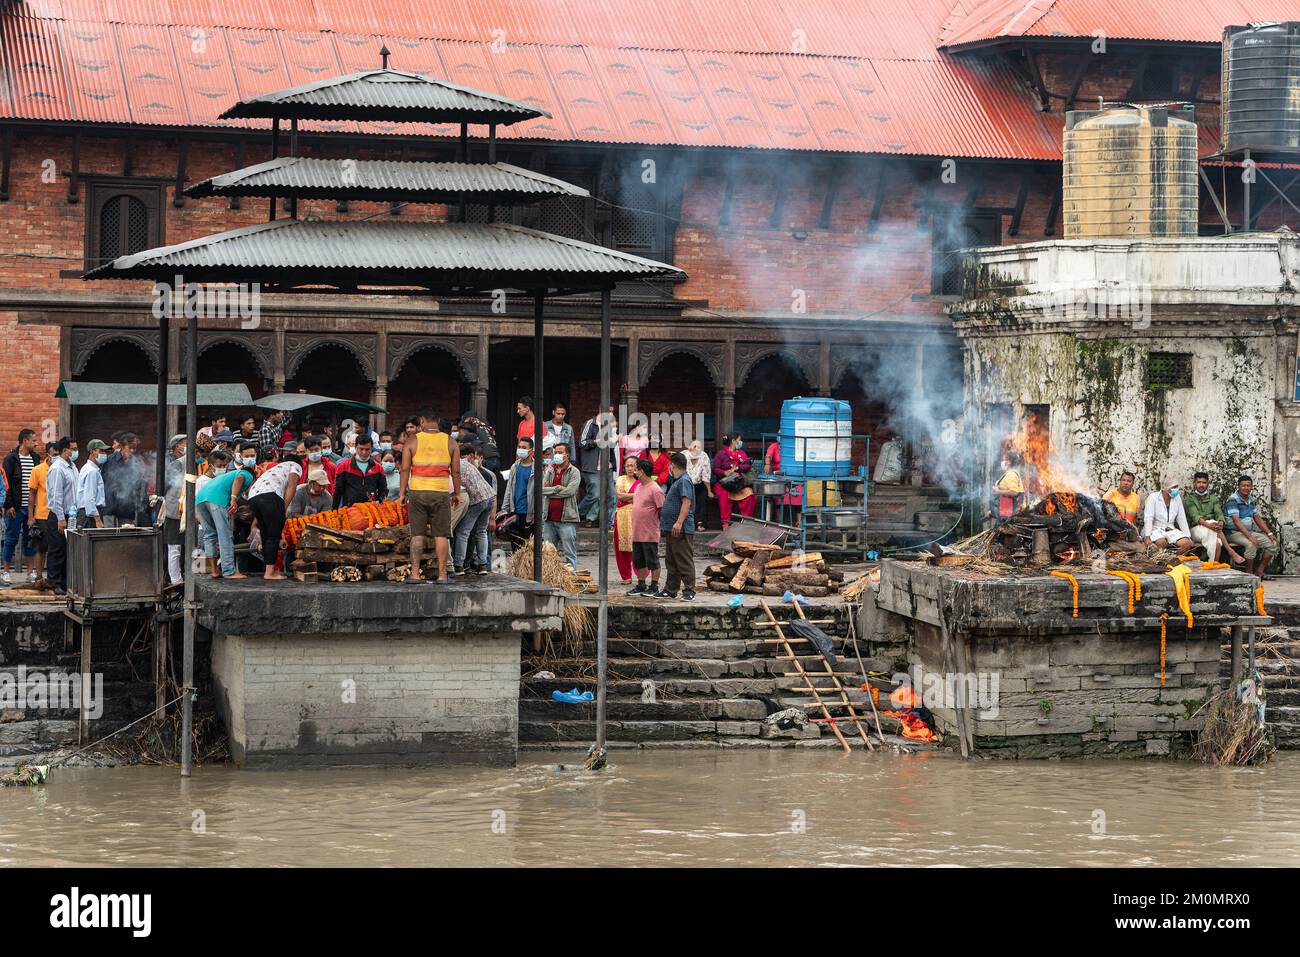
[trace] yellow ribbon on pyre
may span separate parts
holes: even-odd
[[[1177,600],[1180,608],[1186,617],[1186,627],[1190,629],[1194,623],[1193,615],[1190,606],[1190,568],[1185,565],[1179,565],[1169,569],[1166,573],[1173,581]]]

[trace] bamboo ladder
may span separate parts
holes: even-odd
[[[793,689],[797,693],[812,695],[813,701],[803,707],[820,709],[825,721],[831,728],[845,752],[851,752],[850,745],[838,727],[838,721],[851,722],[870,752],[876,748],[862,726],[868,718],[858,714],[839,678],[850,673],[834,671],[825,656],[808,639],[787,637],[780,623],[765,600],[760,599],[760,605],[768,619],[767,623],[756,623],[773,628],[777,637],[763,640],[766,644],[777,644],[785,654],[777,656],[777,660],[792,662],[795,672],[787,672],[786,676],[801,677],[804,687]],[[824,671],[807,671],[800,660],[804,657],[815,657],[821,664]],[[796,655],[793,643],[812,645],[812,654]],[[830,708],[844,708],[849,714],[838,718],[830,713]],[[797,600],[792,604],[799,618],[807,621]],[[815,685],[812,679],[830,679],[830,687]],[[828,697],[838,695],[839,700],[823,700],[821,692],[826,692]]]

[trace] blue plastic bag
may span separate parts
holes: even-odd
[[[594,700],[594,696],[591,691],[579,692],[576,687],[567,692],[557,691],[552,692],[552,700],[557,701],[574,704],[587,703]]]

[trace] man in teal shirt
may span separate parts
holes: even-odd
[[[247,577],[237,571],[232,530],[232,520],[242,490],[252,483],[256,456],[251,446],[240,451],[250,453],[234,467],[226,468],[227,455],[219,450],[212,453],[209,460],[214,475],[195,495],[195,509],[203,534],[204,551],[209,563],[209,574],[215,578],[241,579]]]

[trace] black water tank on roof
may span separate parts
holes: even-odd
[[[1221,145],[1225,153],[1238,154],[1247,149],[1259,152],[1300,152],[1300,22],[1287,22],[1225,27],[1222,46]]]

